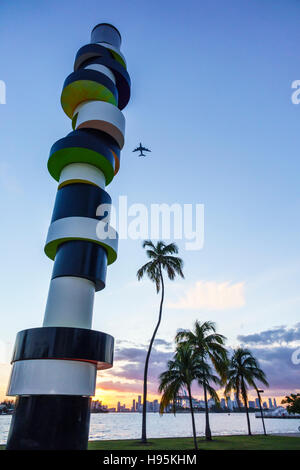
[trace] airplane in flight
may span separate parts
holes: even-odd
[[[139,157],[144,156],[144,157],[146,156],[143,152],[143,151],[147,152],[151,152],[152,151],[148,149],[141,145],[143,144],[140,143],[139,147],[136,148],[132,151],[134,152],[138,151],[141,153],[138,155]]]

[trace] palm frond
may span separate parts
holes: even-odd
[[[151,262],[149,262],[147,263],[140,268],[137,272],[137,276],[138,280],[141,280],[146,273],[147,272],[148,274],[148,272],[151,267]]]
[[[244,403],[246,406],[248,399],[248,388],[252,387],[257,390],[257,382],[260,382],[267,386],[268,384],[265,373],[259,366],[258,362],[249,349],[243,348],[237,348],[233,353],[228,365],[227,372],[227,381],[224,393],[227,395],[233,390],[236,394],[239,405],[240,395],[241,395]]]
[[[177,245],[173,243],[167,245],[162,241],[158,241],[156,245],[150,240],[145,240],[142,247],[146,248],[146,254],[150,261],[140,268],[137,272],[138,280],[147,275],[151,281],[155,283],[157,292],[161,291],[160,290],[162,279],[162,270],[166,270],[168,278],[171,280],[175,279],[176,275],[184,277],[182,269],[183,267],[183,261],[179,258],[169,255],[174,253],[178,253]]]
[[[143,249],[144,248],[148,247],[154,250],[155,252],[156,248],[152,241],[150,240],[144,240],[143,244],[142,245]]]
[[[178,248],[176,244],[175,243],[171,243],[169,244],[164,246],[162,250],[162,254],[164,255],[171,254],[177,254],[178,252]]]

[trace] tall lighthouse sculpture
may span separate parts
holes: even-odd
[[[91,330],[94,294],[105,287],[107,266],[116,260],[118,235],[108,223],[111,199],[105,188],[118,172],[120,165],[120,151],[124,144],[125,119],[122,113],[130,98],[130,79],[126,69],[126,62],[120,50],[121,36],[117,29],[111,25],[103,23],[96,26],[91,33],[91,43],[80,48],[76,55],[73,72],[65,80],[61,96],[61,106],[72,122],[73,131],[52,145],[48,162],[49,173],[59,183],[53,212],[44,251],[54,262],[43,326],[21,331],[17,336],[12,360],[13,366],[7,395],[16,396],[16,406],[11,425],[6,449],[86,449],[88,440],[91,397],[95,392],[97,370],[112,368],[114,340],[109,334]]]

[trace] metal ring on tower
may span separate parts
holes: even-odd
[[[58,189],[54,206],[51,222],[52,223],[57,220],[67,217],[86,217],[95,218],[99,220],[106,218],[106,222],[109,220],[110,210],[112,201],[110,195],[105,190],[93,185],[82,183],[73,183],[64,186]],[[97,211],[101,205],[105,209],[102,214],[97,215]]]
[[[111,58],[112,56],[109,50],[105,47],[101,45],[97,44],[88,44],[86,45],[81,47],[78,51],[75,58],[74,65],[74,71],[78,70],[83,63],[87,60],[92,59],[90,58],[105,57]]]
[[[67,241],[74,240],[80,240],[91,241],[104,247],[107,253],[108,259],[108,265],[113,263],[117,259],[118,236],[117,232],[103,220],[98,220],[94,218],[84,217],[67,217],[54,221],[50,226],[48,232],[44,250],[46,254],[50,259],[54,260],[59,245]]]
[[[102,131],[106,133],[114,139],[121,150],[124,145],[125,121],[123,113],[115,106],[110,103],[99,101],[90,101],[81,104],[75,109],[72,122],[73,129],[79,129],[90,128]]]
[[[60,175],[63,168],[69,164],[76,163],[86,163],[94,166],[102,171],[105,177],[107,186],[112,180],[115,173],[115,157],[112,151],[107,144],[107,140],[103,139],[102,136],[92,129],[80,129],[70,133],[65,137],[55,142],[51,148],[48,163],[48,171],[55,180],[59,181]]]
[[[95,66],[103,66],[111,70],[115,78],[116,82],[116,86],[118,90],[118,106],[120,110],[124,109],[128,103],[130,98],[130,93],[131,83],[129,75],[122,65],[114,59],[109,57],[96,57],[85,60],[79,68],[79,70],[84,69],[88,67]]]
[[[64,111],[68,117],[72,118],[74,111],[78,105],[84,102],[94,100],[99,100],[107,102],[117,106],[118,104],[118,91],[114,82],[106,74],[95,70],[81,69],[70,74],[65,80],[61,96],[61,104]]]
[[[111,368],[113,364],[114,339],[111,335],[101,332],[93,330],[67,327],[43,327],[23,330],[18,333],[16,339],[12,360],[11,362],[30,360],[49,359],[65,359],[69,360],[90,362],[96,364],[98,370]]]
[[[97,292],[105,288],[107,265],[107,253],[104,247],[98,244],[92,242],[77,240],[72,240],[59,245],[56,254],[52,274],[52,279],[69,276],[86,279],[93,282],[95,286],[95,291]]]

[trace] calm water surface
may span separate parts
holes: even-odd
[[[90,434],[89,439],[94,440],[140,438],[142,415],[139,413],[109,413],[105,414],[91,414]],[[171,413],[161,416],[157,413],[148,413],[147,424],[148,437],[175,437],[192,436],[191,418],[189,414],[178,414],[174,417]],[[210,418],[212,433],[216,435],[237,434],[245,434],[247,430],[246,416],[242,413],[237,413],[229,415],[225,414],[211,413]],[[267,433],[292,433],[299,432],[300,419],[265,419]],[[0,444],[5,444],[7,438],[11,416],[0,416]],[[203,413],[195,415],[197,431],[199,436],[204,435],[205,417]],[[261,420],[256,418],[252,413],[250,419],[253,433],[263,433]]]

